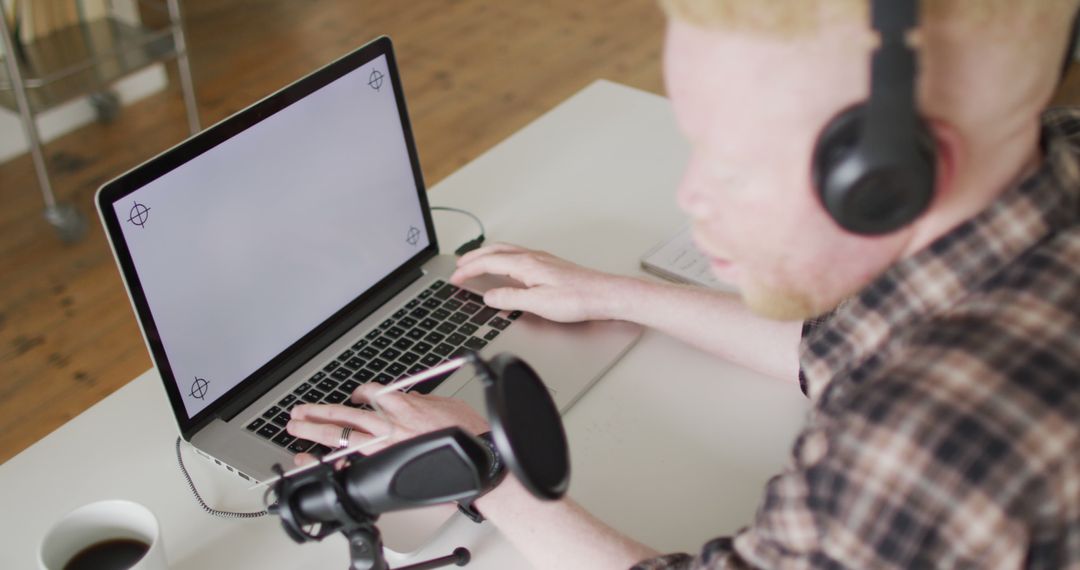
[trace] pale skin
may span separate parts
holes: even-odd
[[[910,226],[884,237],[866,238],[844,233],[826,217],[811,189],[807,165],[817,133],[834,114],[866,96],[868,54],[874,41],[862,22],[831,22],[827,31],[796,39],[702,29],[672,19],[665,49],[665,81],[681,129],[692,144],[693,152],[678,191],[678,202],[693,222],[697,243],[713,260],[716,274],[738,286],[742,298],[597,272],[544,253],[509,244],[493,244],[463,256],[451,280],[458,285],[483,274],[507,275],[521,285],[487,291],[484,302],[497,308],[525,310],[556,321],[619,319],[650,326],[732,361],[795,384],[798,370],[797,350],[802,319],[835,306],[896,261],[915,252],[983,208],[1038,161],[1038,113],[1053,92],[1055,65],[1030,65],[1031,59],[1011,58],[999,42],[976,57],[972,46],[953,39],[948,28],[928,26],[923,40],[962,68],[969,81],[957,88],[951,63],[926,62],[920,83],[923,111],[928,116],[940,149],[938,190],[930,210]],[[656,554],[652,549],[620,534],[570,500],[539,502],[511,477],[477,503],[483,513],[535,568],[625,568]],[[382,446],[455,424],[474,434],[488,431],[486,421],[462,402],[442,397],[395,393],[380,399],[388,418],[341,406],[297,406],[287,430],[297,436],[335,447],[343,425],[353,426],[352,444],[393,432]],[[1064,45],[1065,25],[1049,24],[1040,33],[1046,52],[1025,55],[1052,62]],[[378,387],[361,386],[352,400],[367,402]],[[1008,76],[1011,89],[980,90]]]

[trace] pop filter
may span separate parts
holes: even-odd
[[[557,500],[566,493],[569,483],[569,457],[567,440],[560,416],[549,392],[535,371],[524,361],[510,354],[500,354],[486,363],[474,353],[466,357],[478,372],[485,386],[485,397],[493,441],[503,460],[517,478],[533,495],[546,500]]]

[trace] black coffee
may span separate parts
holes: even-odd
[[[112,539],[96,543],[84,549],[77,554],[64,566],[64,570],[127,570],[134,566],[146,553],[149,549],[149,545],[144,542],[133,539]]]

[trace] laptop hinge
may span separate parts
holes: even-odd
[[[294,349],[285,359],[266,370],[259,370],[253,375],[262,378],[238,395],[218,412],[217,417],[225,421],[230,421],[286,378],[347,332],[425,274],[421,268],[411,271],[342,317],[327,325],[314,339],[302,346]]]

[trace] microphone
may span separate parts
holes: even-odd
[[[569,450],[561,420],[551,396],[534,370],[515,356],[503,353],[486,362],[473,352],[464,356],[484,384],[486,405],[491,427],[490,444],[458,427],[450,427],[405,440],[368,456],[352,452],[337,462],[325,460],[309,468],[286,474],[280,465],[273,466],[279,477],[273,487],[278,502],[267,509],[279,517],[286,532],[295,542],[319,541],[339,531],[349,540],[352,570],[388,570],[376,521],[380,514],[457,501],[462,512],[478,523],[483,519],[471,503],[500,482],[503,463],[534,496],[550,501],[564,496],[569,482]],[[407,567],[413,570],[428,569],[449,564],[466,565],[471,557],[467,549],[457,548],[452,555]]]
[[[375,517],[388,512],[412,509],[440,503],[472,499],[489,490],[498,478],[491,471],[495,461],[489,448],[482,442],[459,428],[453,427],[425,434],[389,447],[374,455],[352,459],[345,469],[332,472],[333,483],[328,486],[324,475],[307,480],[293,481],[281,500],[288,499],[288,507],[299,526],[339,521],[345,507],[361,517]]]

